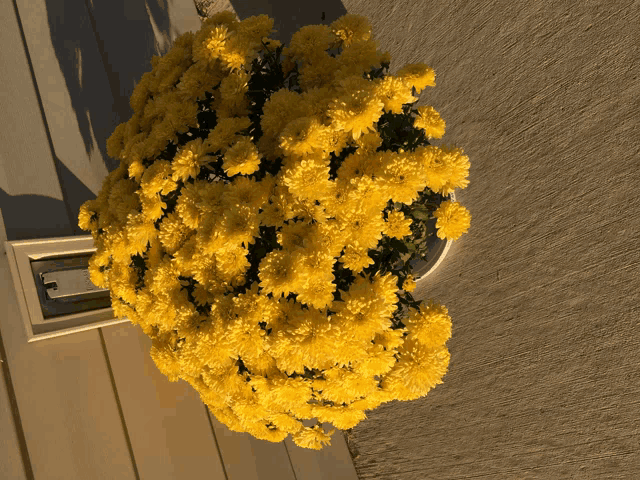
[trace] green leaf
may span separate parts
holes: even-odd
[[[413,210],[412,210],[410,214],[410,216],[414,217],[415,219],[424,220],[426,220],[425,221],[429,219],[429,212],[425,209],[417,208]]]

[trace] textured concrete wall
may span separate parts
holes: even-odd
[[[421,103],[435,106],[447,123],[447,133],[438,143],[462,146],[471,159],[470,186],[455,193],[473,215],[471,231],[456,242],[438,271],[417,286],[417,298],[435,298],[447,306],[453,322],[450,369],[443,382],[425,397],[411,402],[390,402],[371,412],[349,435],[360,479],[423,479],[502,478],[581,479],[640,478],[640,266],[640,128],[640,1],[498,1],[454,2],[398,0],[345,0],[346,11],[369,16],[381,47],[392,52],[392,72],[409,62],[425,62],[436,70],[436,85],[421,94]]]

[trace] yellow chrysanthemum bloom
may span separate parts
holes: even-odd
[[[408,64],[399,70],[396,75],[398,77],[407,83],[410,87],[414,87],[419,94],[426,86],[435,86],[435,72],[433,69],[422,63],[418,63],[416,64]]]
[[[236,138],[236,134],[243,130],[248,128],[251,124],[250,118],[245,116],[246,117],[232,118],[224,118],[220,119],[213,130],[209,134],[206,141],[211,152],[215,152],[219,150],[223,153],[225,153],[227,148],[233,143]]]
[[[323,429],[318,424],[312,428],[305,427],[292,435],[293,442],[299,447],[317,450],[321,450],[325,444],[329,444],[331,435],[336,431],[333,428],[329,433],[325,433]]]
[[[446,201],[441,203],[439,207],[434,211],[433,216],[437,219],[436,224],[438,238],[445,239],[457,240],[462,234],[467,232],[471,223],[471,213],[463,206],[458,202]]]
[[[180,180],[184,182],[189,178],[195,178],[199,172],[201,166],[211,160],[206,156],[207,150],[207,146],[200,137],[189,142],[178,151],[171,164],[172,172],[172,179],[175,181]]]
[[[307,200],[312,201],[319,197],[327,194],[331,188],[331,182],[329,179],[329,173],[330,169],[327,163],[315,155],[306,157],[298,163],[285,167],[282,171],[282,184],[287,186],[289,190],[298,200],[303,201]]]
[[[419,99],[411,94],[411,89],[404,81],[399,78],[392,76],[387,76],[381,79],[376,79],[377,89],[377,94],[384,103],[384,110],[397,114],[403,113],[402,106],[405,104],[409,104],[414,102]]]
[[[301,68],[298,80],[302,90],[306,92],[314,88],[321,88],[332,84],[335,80],[334,75],[339,70],[341,65],[338,59],[332,57],[325,52],[323,52],[316,57],[312,63],[304,64]]]
[[[399,384],[410,392],[408,397],[414,399],[425,395],[438,384],[442,383],[442,378],[446,373],[451,355],[445,346],[430,348],[419,343],[415,340],[405,340],[404,344],[399,348],[400,360],[389,373],[382,376],[382,387]]]
[[[202,62],[206,64],[213,63],[216,59],[220,58],[230,37],[229,29],[223,25],[211,25],[203,26],[196,35],[194,40],[193,51],[193,57],[196,62]]]
[[[252,43],[260,44],[264,37],[268,37],[273,31],[274,19],[264,14],[255,16],[247,17],[238,24],[237,29],[239,35],[247,37]],[[270,42],[277,46],[276,41],[271,40]]]
[[[411,231],[410,227],[413,222],[411,219],[405,218],[404,213],[399,211],[388,212],[387,221],[384,228],[385,235],[399,239],[401,239],[406,236],[411,235]]]
[[[416,286],[416,283],[414,279],[413,275],[409,274],[405,279],[403,284],[402,286],[403,290],[411,292],[415,290]]]
[[[334,75],[338,80],[347,77],[355,75],[361,76],[373,67],[379,67],[385,58],[385,54],[379,51],[377,47],[377,42],[372,40],[368,41],[360,41],[352,43],[350,46],[344,48],[337,58],[338,62],[338,68]]]
[[[240,137],[233,146],[227,149],[224,155],[223,163],[222,167],[228,176],[233,176],[239,174],[248,175],[258,170],[261,160],[259,152],[255,145],[252,141],[251,137]]]
[[[316,117],[301,117],[290,122],[283,130],[280,136],[280,146],[287,155],[294,155],[303,156],[321,150],[325,142],[326,133],[328,128],[323,126]]]
[[[430,300],[428,305],[422,304],[418,310],[412,308],[408,319],[404,322],[409,331],[408,339],[414,339],[424,346],[431,348],[435,348],[443,346],[451,337],[452,323],[446,307]]]
[[[357,139],[364,133],[374,130],[374,125],[379,119],[383,112],[384,103],[375,96],[375,86],[366,80],[360,77],[350,77],[341,81],[341,90],[342,94],[330,104],[327,114],[332,120],[335,128],[339,128],[347,132],[351,132],[353,138]]]
[[[439,139],[444,135],[446,123],[440,116],[438,112],[431,106],[421,106],[417,108],[418,114],[414,120],[414,125],[416,128],[420,128],[424,130],[427,138],[431,139],[434,138]]]
[[[225,77],[220,84],[219,91],[222,101],[230,105],[235,105],[240,103],[244,98],[244,96],[248,90],[249,74],[243,70],[239,70]]]
[[[361,272],[365,268],[374,263],[374,261],[368,254],[368,248],[357,245],[358,246],[351,245],[347,245],[341,259],[345,267],[350,269],[356,274]]]
[[[302,27],[292,35],[291,40],[289,44],[288,51],[293,58],[305,61],[312,61],[326,51],[330,46],[334,38],[329,27],[325,25],[310,25]]]
[[[286,297],[290,293],[293,286],[297,280],[297,276],[294,267],[293,258],[287,254],[287,250],[283,251],[273,251],[268,254],[261,260],[259,268],[260,287],[262,287],[265,294],[272,293],[275,297],[282,294]]]
[[[368,19],[364,16],[353,14],[347,14],[342,16],[331,24],[330,27],[331,31],[339,38],[344,46],[348,46],[355,42],[362,41],[368,41],[372,35],[372,27]]]

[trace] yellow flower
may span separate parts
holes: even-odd
[[[235,208],[248,207],[250,212],[256,210],[262,205],[264,194],[261,190],[262,183],[244,176],[240,176],[234,178],[228,186],[225,195],[225,204]]]
[[[286,186],[278,185],[274,194],[270,196],[269,201],[271,202],[262,206],[261,220],[261,224],[267,226],[272,226],[281,227],[288,218],[292,218],[292,207],[289,202],[287,197],[284,192],[287,188]]]
[[[306,61],[311,61],[326,51],[329,47],[333,39],[330,28],[325,25],[310,25],[302,27],[292,35],[289,45],[289,51],[295,59]]]
[[[424,182],[423,175],[418,168],[419,162],[415,161],[414,156],[403,152],[384,151],[379,153],[381,160],[382,167],[379,175],[381,184],[385,187],[390,199],[396,202],[411,204],[418,196],[418,192],[424,188]]]
[[[306,92],[314,88],[320,88],[331,85],[334,80],[334,75],[338,70],[340,66],[340,61],[336,58],[332,57],[325,52],[323,52],[315,57],[312,62],[306,63],[301,67],[300,73],[298,81],[303,91]]]
[[[404,213],[399,211],[388,212],[387,222],[386,222],[384,231],[386,235],[399,239],[412,234],[410,227],[413,222],[411,219],[405,218]]]
[[[196,62],[202,62],[206,64],[213,63],[216,59],[221,57],[225,47],[230,37],[230,32],[226,25],[203,25],[196,35],[194,41],[192,54],[193,58]]]
[[[208,27],[212,25],[224,25],[228,27],[231,31],[235,31],[238,27],[239,22],[236,15],[232,10],[226,10],[212,15],[206,19],[202,23],[202,27]]]
[[[107,140],[107,152],[109,156],[115,159],[118,159],[124,147],[123,143],[124,135],[127,124],[125,123],[121,123],[115,128],[113,132]]]
[[[402,286],[403,290],[406,291],[410,292],[414,291],[416,287],[416,283],[412,275],[408,275],[405,279]]]
[[[442,138],[445,132],[445,128],[446,124],[437,111],[431,106],[421,106],[417,108],[418,112],[418,116],[414,120],[414,125],[416,128],[420,128],[424,130],[428,139],[436,138],[437,139]]]
[[[377,48],[377,42],[372,40],[368,41],[360,41],[352,43],[350,46],[344,48],[337,58],[339,67],[335,75],[336,79],[340,79],[354,75],[362,77],[362,74],[369,71],[373,67],[378,67],[382,61],[383,55]]]
[[[348,327],[351,334],[356,340],[369,342],[374,339],[376,333],[392,327],[390,317],[397,308],[395,303],[390,303],[386,297],[377,295],[380,287],[375,284],[379,281],[375,279],[372,285],[368,278],[358,275],[347,292],[341,293],[342,301],[333,303],[331,309],[337,312],[334,318],[336,324]],[[393,293],[394,301],[397,301],[396,288]]]
[[[363,156],[366,153],[374,157],[373,159],[367,159],[366,163],[369,164],[369,163],[376,164],[378,159],[376,154],[377,148],[381,146],[383,142],[379,132],[375,130],[371,132],[363,135],[357,140],[356,139],[356,144],[358,147],[357,153]],[[375,171],[372,169],[369,174],[373,173]]]
[[[233,245],[231,246],[227,246],[224,251],[218,253],[216,265],[219,271],[227,278],[234,278],[241,274],[244,274],[250,266],[250,262],[247,258],[248,248],[238,245]]]
[[[83,230],[93,230],[97,229],[97,208],[98,205],[96,200],[92,199],[87,201],[82,204],[79,210],[78,221],[78,226]],[[96,216],[93,220],[92,219],[93,216]]]
[[[185,183],[189,178],[195,178],[199,172],[202,165],[210,160],[209,157],[205,156],[207,147],[201,138],[198,138],[189,142],[179,149],[173,160],[171,165],[173,174],[171,178],[175,181],[180,180]]]
[[[251,137],[240,137],[238,141],[230,148],[225,152],[222,167],[226,174],[231,177],[237,174],[241,174],[248,175],[258,170],[261,159],[257,148],[253,142]]]
[[[147,248],[148,243],[157,236],[157,230],[152,222],[147,221],[142,213],[130,213],[127,222],[127,237],[132,247],[136,253],[141,255]]]
[[[465,188],[469,183],[468,178],[470,166],[469,157],[463,154],[463,150],[459,148],[443,146],[440,150],[442,157],[442,161],[446,164],[449,171],[448,179],[439,191],[443,195],[448,195],[453,192],[455,188]]]
[[[303,286],[298,288],[298,301],[306,304],[316,309],[321,309],[326,307],[331,304],[334,299],[333,294],[336,290],[335,277],[330,271],[322,274],[318,272],[307,278]]]
[[[439,207],[434,211],[433,216],[437,219],[436,224],[438,238],[445,239],[457,240],[462,234],[467,232],[470,226],[471,220],[471,213],[463,206],[458,202],[446,201],[441,203]]]
[[[419,343],[415,340],[406,340],[399,350],[401,355],[400,359],[388,374],[383,375],[382,382],[383,388],[397,382],[409,389],[411,399],[425,395],[438,384],[442,383],[442,377],[446,374],[450,359],[450,354],[446,347],[429,348]]]
[[[166,160],[156,160],[153,164],[146,169],[142,177],[140,186],[145,196],[150,197],[157,193],[161,193],[166,195],[177,188],[177,183],[171,178],[172,170],[170,162]]]
[[[292,251],[305,248],[305,241],[308,237],[311,230],[313,227],[305,222],[293,222],[284,225],[280,231],[276,232],[277,240],[280,245],[287,250]]]
[[[266,255],[260,262],[258,275],[260,280],[260,285],[263,289],[264,294],[272,293],[276,297],[282,294],[286,297],[291,291],[297,280],[297,275],[294,269],[293,258],[288,254],[286,250],[274,250]]]
[[[244,97],[248,90],[249,75],[246,71],[243,70],[231,73],[222,80],[218,90],[223,102],[231,106],[239,105],[244,99]]]
[[[371,208],[367,209],[363,208],[354,209],[339,216],[338,220],[345,227],[343,241],[345,245],[354,244],[358,244],[365,248],[374,248],[383,235],[382,233],[385,223],[384,219],[380,210]]]
[[[360,273],[365,268],[374,263],[374,261],[368,254],[369,249],[359,246],[347,245],[341,259],[345,267],[353,271],[354,274]]]
[[[182,221],[180,217],[176,212],[172,212],[163,218],[162,222],[160,222],[158,236],[164,248],[171,253],[175,252],[186,238],[187,234],[191,231]]]
[[[333,428],[327,435],[319,425],[317,425],[312,428],[306,426],[291,436],[294,444],[300,447],[317,450],[321,450],[325,444],[330,444],[330,437],[336,431]]]
[[[362,134],[374,129],[374,125],[379,119],[383,112],[384,104],[374,95],[375,85],[360,77],[350,77],[341,81],[341,90],[342,94],[330,104],[327,114],[333,121],[335,128],[339,128],[347,132],[351,132],[354,139],[358,139]]]
[[[376,333],[374,340],[375,344],[380,345],[384,347],[388,350],[398,349],[397,348],[404,343],[403,336],[406,329],[404,327],[400,329],[390,329],[379,332]]]
[[[435,86],[435,71],[423,63],[419,63],[415,64],[408,64],[399,70],[396,75],[405,82],[406,82],[408,86],[416,88],[417,93],[419,93],[427,86]]]
[[[282,184],[287,186],[291,194],[300,200],[306,200],[313,201],[317,198],[326,194],[330,191],[331,185],[329,178],[330,167],[327,162],[323,161],[316,155],[309,155],[299,162],[282,169]]]
[[[265,103],[263,107],[263,113],[261,117],[261,126],[263,133],[269,136],[277,136],[288,123],[297,118],[308,115],[308,108],[301,94],[283,88],[273,93]]]
[[[377,173],[381,166],[381,155],[375,152],[368,151],[369,146],[375,142],[375,138],[371,138],[373,134],[368,134],[361,137],[368,137],[365,142],[362,142],[364,146],[359,148],[356,152],[347,156],[343,161],[337,171],[337,178],[348,182],[353,185],[362,181],[372,180]]]
[[[342,41],[343,45],[348,46],[354,42],[363,41],[367,41],[371,38],[372,32],[372,28],[370,23],[366,17],[354,14],[345,14],[333,22],[330,26],[331,31]]]
[[[238,25],[238,33],[247,38],[254,44],[261,44],[262,39],[269,36],[273,31],[274,19],[262,13],[261,15],[253,16],[247,18],[241,21]],[[276,43],[272,39],[271,42]]]
[[[254,239],[259,233],[259,221],[253,213],[251,208],[244,206],[227,208],[223,213],[216,231],[220,235],[218,247],[222,247],[224,245],[223,241],[235,247],[239,246],[243,242],[247,245],[254,243]],[[234,275],[238,273],[233,271]]]
[[[402,108],[404,104],[409,104],[414,102],[419,99],[411,94],[411,88],[407,87],[406,83],[399,78],[392,76],[387,76],[383,78],[374,80],[377,86],[377,93],[383,102],[385,110],[397,114],[402,114],[403,112]]]
[[[144,107],[146,103],[150,93],[149,89],[152,81],[153,73],[151,72],[145,72],[142,76],[139,82],[135,86],[129,101],[131,107],[134,111],[136,113],[140,112]]]
[[[214,65],[199,62],[194,64],[185,71],[175,89],[185,101],[191,101],[196,100],[200,101],[206,98],[206,92],[212,93],[215,86],[222,80],[223,76],[221,69]]]
[[[347,369],[342,368],[331,370],[325,372],[325,376],[328,380],[323,383],[321,398],[338,404],[351,402],[362,396],[366,396],[376,388],[377,382],[373,377],[366,377],[355,372],[348,371]]]
[[[218,121],[214,129],[209,134],[206,142],[211,152],[215,152],[220,150],[223,154],[226,150],[233,142],[237,133],[248,128],[251,124],[251,121],[249,117],[240,117],[238,118],[223,118]]]
[[[421,304],[419,310],[411,308],[409,318],[403,321],[410,332],[407,339],[415,339],[421,344],[427,347],[434,348],[443,346],[451,337],[452,323],[446,307],[430,300],[428,305]]]
[[[248,67],[257,50],[257,46],[246,37],[236,35],[232,35],[226,42],[220,54],[220,59],[225,68],[232,72],[243,69],[243,67]]]
[[[297,155],[301,156],[322,150],[326,134],[325,133],[328,129],[321,124],[316,117],[301,117],[290,122],[283,130],[280,136],[280,146],[287,155]]]

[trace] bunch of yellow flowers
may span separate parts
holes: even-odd
[[[460,149],[431,147],[425,139],[442,137],[445,123],[431,106],[408,110],[418,91],[435,84],[435,71],[423,64],[407,65],[395,75],[385,75],[391,58],[378,50],[367,18],[348,13],[330,25],[307,25],[294,34],[288,48],[269,38],[274,20],[263,14],[239,21],[232,12],[222,12],[204,21],[199,32],[180,35],[166,55],[152,58],[153,71],[144,74],[130,97],[133,118],[117,127],[108,141],[108,155],[121,160],[120,166],[108,175],[97,198],[82,205],[78,226],[91,232],[97,249],[89,262],[92,283],[110,289],[113,313],[138,325],[152,338],[151,356],[157,366],[172,382],[182,378],[195,388],[214,416],[233,431],[247,432],[260,439],[279,443],[290,434],[296,445],[317,450],[329,443],[334,430],[325,433],[319,424],[329,422],[338,429],[351,429],[384,401],[418,399],[442,381],[451,357],[445,345],[452,333],[447,308],[430,300],[427,306],[409,297],[415,283],[406,269],[390,270],[391,247],[410,234],[413,221],[402,212],[425,193],[444,196],[468,184],[469,161]],[[469,228],[470,213],[456,202],[443,202],[433,213],[440,238],[457,238]],[[398,297],[411,307],[407,316],[399,318]],[[316,426],[306,427],[300,420],[316,418]]]

